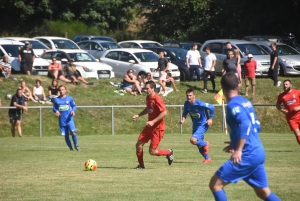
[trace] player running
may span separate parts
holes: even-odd
[[[181,121],[178,123],[182,124],[185,122],[187,114],[190,114],[193,124],[193,133],[191,138],[190,139],[191,144],[196,145],[198,148],[200,153],[204,158],[204,159],[203,163],[207,163],[211,162],[211,159],[208,154],[209,153],[209,149],[210,143],[207,141],[203,141],[204,139],[204,135],[208,129],[212,124],[212,119],[214,116],[214,106],[196,99],[194,90],[190,88],[186,91],[186,95],[187,99],[184,104],[184,110]],[[208,115],[208,110],[210,111]]]
[[[76,110],[76,106],[74,101],[72,97],[66,95],[66,87],[62,85],[59,88],[60,96],[54,99],[53,111],[58,118],[61,134],[61,135],[66,137],[65,138],[66,143],[71,151],[73,151],[73,148],[71,142],[69,138],[69,132],[71,133],[74,146],[77,151],[81,151],[78,145],[76,131],[74,120],[74,118]]]
[[[162,156],[166,156],[168,160],[168,164],[171,165],[173,161],[173,149],[166,150],[162,150],[158,149],[160,142],[164,136],[164,132],[165,128],[164,118],[167,114],[167,111],[165,107],[163,99],[155,93],[156,84],[152,81],[150,81],[145,83],[145,90],[147,94],[146,101],[146,107],[140,114],[133,115],[132,119],[135,120],[139,117],[148,114],[148,120],[145,127],[140,134],[137,141],[136,146],[136,153],[139,164],[135,169],[145,169],[143,157],[143,148],[144,144],[150,140],[151,142],[149,147],[149,151],[150,155]]]
[[[264,165],[266,155],[262,144],[259,137],[260,125],[251,102],[243,97],[238,95],[238,77],[233,73],[227,73],[222,77],[221,82],[223,92],[228,102],[226,110],[226,120],[230,130],[230,134],[231,144],[224,148],[225,153],[226,152],[232,153],[231,158],[227,161],[219,168],[211,179],[209,186],[213,194],[216,201],[221,201],[228,200],[225,192],[223,188],[230,183],[235,183],[240,180],[243,180],[252,187],[259,198],[266,201],[280,201],[280,199],[272,192],[268,186],[267,174]]]
[[[292,85],[291,80],[285,80],[283,83],[283,88],[284,92],[279,95],[277,101],[276,108],[284,114],[286,115],[286,119],[290,127],[290,128],[294,133],[296,137],[298,143],[300,146],[300,133],[299,129],[300,121],[300,90],[292,89]],[[281,106],[282,102],[284,106],[284,110]]]

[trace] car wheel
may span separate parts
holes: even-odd
[[[188,81],[189,79],[190,73],[189,75],[189,70],[187,69],[180,69],[180,81]]]
[[[279,72],[281,76],[285,76],[284,68],[281,64],[280,67],[280,71]]]

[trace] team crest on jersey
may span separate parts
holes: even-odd
[[[66,101],[66,104],[69,104],[69,101]]]
[[[293,94],[293,98],[295,98],[295,94]]]
[[[240,113],[240,109],[237,105],[237,107],[234,107],[231,112],[232,112],[233,115],[237,115],[235,114]]]

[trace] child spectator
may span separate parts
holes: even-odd
[[[53,79],[51,84],[48,88],[48,98],[52,103],[53,101],[53,99],[59,96],[59,90],[58,81],[55,79]]]
[[[255,75],[257,64],[258,63],[254,60],[252,60],[253,56],[252,54],[248,54],[248,60],[244,62],[245,74],[245,96],[248,96],[248,92],[249,82],[251,82],[252,90],[252,94],[254,97],[255,93],[255,83],[256,85]]]
[[[18,88],[22,89],[23,95],[24,97],[25,95],[26,100],[32,100],[33,102],[37,102],[33,97],[30,89],[26,86],[26,82],[23,80],[21,83],[20,87]]]

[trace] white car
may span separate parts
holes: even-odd
[[[52,63],[52,58],[55,57],[57,61],[57,62],[62,63],[62,69],[66,63],[67,62],[61,61],[65,58],[68,62],[69,61],[74,58],[74,63],[81,76],[84,78],[97,78],[95,79],[104,78],[111,78],[115,77],[115,74],[111,66],[101,63],[95,59],[92,55],[83,50],[49,50],[44,53],[40,57],[46,60],[50,63]]]
[[[154,73],[154,70],[157,69],[159,56],[152,51],[146,49],[126,48],[121,49],[115,49],[107,50],[100,58],[100,62],[110,65],[114,70],[116,77],[123,78],[129,69],[133,69],[136,70],[135,74],[144,77],[148,71],[152,73],[154,80],[159,78],[159,72]],[[180,79],[180,72],[177,65],[170,63],[169,71],[174,79],[174,80],[179,81]]]
[[[158,47],[162,47],[163,45],[155,41],[143,40],[130,40],[128,41],[122,41],[118,43],[118,44],[124,48],[141,48]]]
[[[44,52],[49,49],[51,49],[47,47],[47,46],[40,41],[36,39],[20,37],[4,37],[0,39],[11,40],[21,42],[25,44],[25,43],[27,40],[30,44],[30,48],[32,48],[36,57],[38,57]]]
[[[8,40],[4,39],[0,39],[0,59],[2,59],[4,55],[8,55],[8,62],[11,64],[13,73],[21,73],[20,63],[18,59],[18,54],[20,49],[24,47],[25,44],[17,41]],[[35,58],[33,65],[33,70],[32,68],[33,73],[36,73],[40,75],[46,73],[49,65],[49,63],[43,59],[39,58]]]
[[[76,43],[69,39],[61,37],[49,36],[38,36],[34,38],[40,41],[50,48],[50,49],[54,50],[61,49],[80,49]]]

